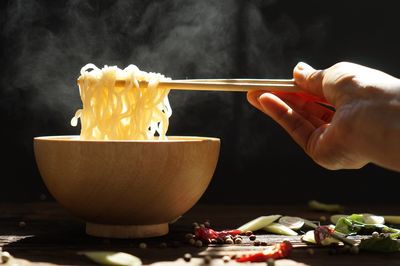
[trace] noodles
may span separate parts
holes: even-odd
[[[76,111],[75,115],[71,120],[71,126],[77,126],[79,117],[81,124],[81,131],[80,138],[86,140],[144,140],[155,139],[157,134],[160,139],[166,139],[166,135],[172,110],[169,103],[168,98],[169,89],[161,89],[157,87],[160,80],[167,79],[165,76],[155,73],[149,73],[139,70],[135,65],[130,65],[122,70],[115,66],[106,66],[101,69],[92,64],[87,64],[81,70],[81,75],[79,81],[79,88],[81,99],[83,104],[83,108]],[[125,86],[116,86],[116,80],[125,80]],[[148,82],[147,87],[139,88],[139,81],[144,81]]]

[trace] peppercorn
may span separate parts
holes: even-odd
[[[234,243],[237,244],[242,244],[243,240],[241,239],[243,238],[237,237],[234,239]]]
[[[21,220],[18,224],[19,228],[20,226],[21,228],[26,226],[26,222],[22,221]]]
[[[199,227],[201,228],[205,228],[207,227],[203,224],[200,224]]]
[[[192,224],[193,227],[198,227],[200,225],[196,222],[195,222],[193,223]]]
[[[256,239],[256,235],[253,234],[249,236],[249,238],[252,242],[253,241]]]
[[[6,264],[11,258],[11,256],[9,252],[3,251],[5,252],[0,252],[0,264]]]
[[[148,248],[147,247],[147,244],[143,242],[142,241],[139,245],[139,248],[144,249]]]
[[[188,243],[191,245],[195,245],[196,241],[194,238],[192,238],[188,240]]]
[[[209,228],[211,225],[209,221],[205,221],[204,223],[205,227]]]
[[[378,238],[379,237],[379,233],[375,231],[372,233],[372,237],[374,238]]]
[[[230,261],[230,257],[226,255],[222,257],[222,259],[224,263],[228,263]]]
[[[344,253],[346,253],[350,251],[351,247],[348,245],[344,245],[341,251]]]
[[[194,245],[197,247],[202,247],[203,246],[203,242],[200,240],[196,240]]]
[[[226,238],[225,241],[226,244],[233,244],[234,242],[232,238]]]
[[[249,230],[244,233],[246,234],[244,235],[249,236],[253,235],[253,232]]]
[[[326,216],[320,216],[319,219],[321,222],[326,222],[327,219]]]
[[[275,260],[271,258],[267,260],[267,266],[275,266]]]
[[[359,247],[357,246],[352,246],[350,249],[350,253],[353,254],[358,254],[359,252]]]
[[[166,248],[167,247],[167,243],[165,242],[161,242],[159,245],[160,248]]]
[[[188,232],[185,236],[186,241],[187,240],[191,239],[195,237],[193,234],[189,233]]]
[[[260,241],[258,240],[256,240],[253,242],[254,246],[260,246]]]
[[[224,243],[224,239],[220,238],[222,237],[217,237],[219,238],[216,238],[217,243],[219,244],[223,244]]]
[[[210,240],[210,243],[213,244],[217,244],[218,243],[217,239],[214,238]]]
[[[336,255],[337,254],[337,250],[335,248],[331,248],[330,250],[329,248],[329,254],[332,255]]]
[[[266,241],[261,241],[260,244],[262,246],[267,246],[268,245]]]
[[[187,262],[189,262],[191,260],[192,256],[190,253],[185,253],[183,257],[183,259]]]
[[[172,242],[171,246],[175,248],[179,247],[180,245],[181,247],[181,242],[179,241],[172,241]]]
[[[309,248],[308,247],[307,252],[309,255],[314,255],[315,251],[313,250],[315,249]]]
[[[45,194],[41,194],[40,196],[40,200],[43,201],[47,199],[47,196]]]
[[[204,264],[210,264],[212,260],[212,257],[208,255],[207,254],[204,258]]]

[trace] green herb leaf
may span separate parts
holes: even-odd
[[[320,202],[315,200],[312,200],[308,202],[308,204],[309,208],[315,210],[320,211],[335,212],[339,212],[339,213],[343,212],[343,206],[342,206],[338,204],[328,204]]]
[[[377,252],[396,252],[400,251],[400,243],[396,240],[389,238],[368,238],[370,239],[366,239],[362,240],[359,246],[360,250],[363,250]]]
[[[361,214],[353,214],[346,217],[341,217],[337,222],[335,227],[335,231],[348,235],[356,234],[361,233],[366,234],[370,234],[375,231],[387,233],[391,233],[391,238],[397,238],[400,234],[400,230],[393,228],[387,226],[382,224],[369,224],[365,223],[364,216]]]

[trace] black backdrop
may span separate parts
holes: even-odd
[[[89,62],[102,66],[107,64],[124,67],[132,62],[144,70],[160,72],[175,78],[290,78],[292,69],[298,61],[304,61],[322,69],[340,61],[351,61],[383,70],[395,76],[400,76],[400,48],[398,14],[395,1],[366,1],[212,0],[130,1],[126,0],[90,1],[13,0],[1,2],[1,55],[0,64],[1,167],[0,200],[5,201],[24,201],[51,198],[41,180],[35,164],[32,148],[32,137],[42,135],[78,134],[80,129],[69,127],[69,120],[80,105],[80,101],[75,81],[82,66]],[[199,92],[172,91],[170,97],[173,113],[168,135],[191,135],[220,137],[222,142],[220,159],[213,181],[201,201],[205,202],[242,203],[295,202],[313,199],[335,202],[399,202],[397,189],[400,184],[400,174],[371,165],[359,170],[328,171],[318,166],[270,119],[250,107],[243,93]]]

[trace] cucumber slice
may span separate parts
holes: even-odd
[[[120,252],[98,251],[93,251],[89,252],[85,252],[79,253],[83,255],[84,255],[93,261],[99,264],[104,265],[128,266],[140,266],[142,265],[142,261],[137,257],[127,253]]]
[[[286,226],[291,229],[295,230],[299,230],[304,224],[304,220],[299,217],[285,216],[284,216],[279,219],[279,223]]]
[[[255,219],[250,221],[243,225],[236,229],[243,231],[241,232],[250,231],[256,231],[261,229],[269,225],[274,222],[282,216],[280,215],[271,215],[267,216],[261,216]]]
[[[263,228],[262,229],[268,232],[276,234],[290,236],[295,236],[299,234],[288,227],[282,224],[278,223],[271,223],[271,224]]]

